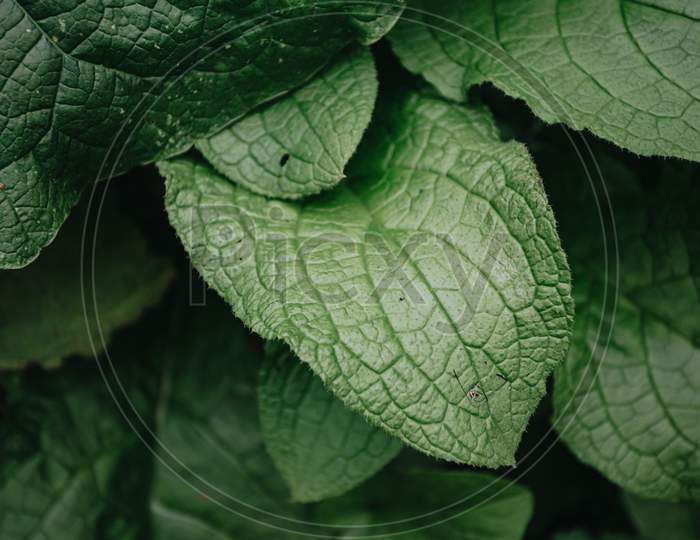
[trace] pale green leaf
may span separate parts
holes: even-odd
[[[425,0],[413,0],[390,37],[395,51],[408,69],[422,75],[446,96],[463,101],[470,86],[488,81],[511,96],[525,100],[534,113],[547,122],[562,122],[576,129],[586,129],[638,154],[671,156],[700,161],[700,3],[682,0],[486,0],[429,2]]]
[[[366,47],[344,54],[336,63],[322,72],[306,85],[243,119],[210,138],[198,142],[196,146],[217,170],[230,179],[257,193],[268,196],[293,199],[329,188],[343,179],[345,166],[357,147],[370,120],[377,92],[376,74],[371,52]]]
[[[396,456],[401,449],[401,442],[366,422],[359,414],[349,410],[332,394],[324,388],[322,382],[282,344],[275,343],[268,346],[267,359],[261,370],[258,394],[261,424],[266,446],[276,465],[289,486],[294,500],[301,502],[311,502],[342,494],[372,476]]]
[[[513,463],[513,455],[529,417],[545,391],[545,379],[566,353],[573,309],[568,266],[558,240],[554,220],[532,161],[521,144],[500,142],[489,114],[484,109],[463,107],[415,93],[388,96],[350,166],[348,180],[329,193],[299,204],[267,200],[229,182],[209,165],[190,158],[173,159],[158,165],[167,180],[166,204],[170,220],[205,280],[233,305],[235,313],[259,335],[284,340],[349,407],[421,451],[446,459],[493,467]]]

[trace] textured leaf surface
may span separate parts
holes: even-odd
[[[414,0],[391,36],[393,46],[406,68],[422,75],[448,97],[462,101],[471,85],[489,81],[508,94],[525,100],[536,115],[548,122],[563,122],[576,129],[584,129],[639,154],[671,156],[700,161],[700,6],[697,2],[665,0],[492,0],[428,2],[424,0]],[[430,11],[429,16],[414,9]]]
[[[689,504],[677,504],[645,499],[625,493],[624,500],[630,516],[640,535],[645,540],[656,540],[660,538],[667,540],[695,540],[700,537],[700,506]]]
[[[136,538],[192,539],[197,538],[279,538],[276,530],[259,525],[244,516],[267,518],[254,507],[300,517],[286,500],[286,488],[265,451],[257,415],[256,383],[260,356],[251,349],[245,329],[236,322],[228,307],[212,298],[207,308],[198,308],[168,325],[174,335],[161,336],[156,343],[139,341],[111,351],[121,385],[153,433],[147,433],[121,395],[115,380],[111,377],[109,391],[94,363],[69,363],[53,374],[24,372],[10,388],[6,415],[0,428],[0,539],[37,538],[82,540]],[[221,497],[217,506],[209,494]],[[128,413],[129,425],[120,411]],[[130,333],[124,343],[135,338]]]
[[[260,354],[251,350],[247,334],[224,303],[211,298],[208,306],[196,308],[168,326],[179,337],[162,336],[154,343],[128,333],[124,338],[125,347],[110,348],[120,383],[110,376],[108,389],[95,363],[68,363],[53,373],[26,371],[16,377],[21,383],[11,384],[0,435],[0,539],[43,538],[54,540],[79,540],[137,538],[191,539],[202,538],[280,539],[279,531],[254,522],[250,518],[273,522],[264,510],[299,518],[298,509],[286,501],[286,488],[266,453],[257,416],[256,385]],[[148,433],[122,397],[119,387],[123,388],[152,433]],[[131,424],[121,414],[124,410]]]
[[[572,313],[569,273],[541,182],[525,149],[517,143],[501,143],[487,112],[446,103],[439,99],[411,93],[389,97],[349,168],[349,179],[327,195],[298,204],[267,200],[229,182],[207,164],[184,157],[159,164],[167,180],[166,204],[171,221],[203,277],[233,305],[235,313],[258,334],[284,340],[347,405],[418,449],[441,458],[493,467],[513,462],[513,454],[528,419],[545,390],[546,377],[566,353]]]
[[[401,448],[399,441],[367,423],[360,415],[350,410],[323,386],[322,382],[282,344],[275,343],[268,346],[267,361],[261,370],[258,394],[261,424],[267,449],[290,487],[294,501],[311,502],[342,494],[372,476],[397,455]]]
[[[86,183],[187,149],[193,141],[216,132],[260,104],[303,83],[349,43],[374,41],[392,26],[400,9],[387,5],[310,1],[234,2],[211,2],[203,0],[172,4],[165,2],[146,6],[136,0],[121,2],[118,9],[100,3],[69,0],[57,4],[26,0],[5,0],[0,5],[0,185],[0,267],[13,268],[28,264],[52,240]],[[113,143],[115,151],[107,156]]]
[[[345,165],[355,151],[370,120],[377,92],[376,74],[371,52],[366,48],[362,48],[345,54],[333,65],[326,69],[305,86],[207,139],[198,142],[197,147],[217,170],[232,180],[257,193],[273,197],[294,199],[332,187],[343,178]]]
[[[697,307],[699,302],[700,224],[697,217],[698,191],[670,174],[662,183],[673,184],[672,188],[642,196],[635,184],[617,193],[613,200],[617,226],[619,253],[619,281],[616,286],[614,270],[607,277],[595,203],[590,199],[568,197],[555,206],[561,221],[565,246],[571,246],[570,255],[574,275],[577,316],[568,359],[556,373],[554,397],[558,428],[564,440],[581,460],[596,467],[609,478],[631,492],[650,498],[671,500],[698,500],[700,496],[700,359]],[[617,292],[617,309],[613,320],[610,310],[603,310],[606,286]],[[582,179],[563,177],[570,181],[561,186],[571,194]],[[609,182],[621,186],[623,178],[610,176]],[[616,253],[610,244],[609,257]],[[609,331],[610,343],[604,346]]]
[[[103,214],[97,234],[97,242],[94,252],[86,248],[86,253],[94,256],[95,290],[87,290],[91,283],[89,276],[85,276],[84,291],[81,282],[81,268],[92,267],[81,259],[82,240],[85,212],[76,213],[68,222],[56,240],[37,263],[20,270],[8,270],[0,273],[0,369],[19,368],[30,362],[40,363],[46,367],[58,364],[64,357],[75,354],[93,356],[92,342],[99,351],[103,338],[107,341],[114,330],[137,319],[144,310],[158,301],[173,277],[172,267],[166,259],[149,254],[144,240],[132,222],[111,209]],[[95,299],[99,321],[86,317],[83,307],[83,292],[87,305]],[[86,246],[91,246],[93,230],[87,230]]]

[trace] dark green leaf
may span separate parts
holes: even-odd
[[[391,2],[382,5],[316,1],[212,2],[205,0],[147,5],[135,0],[122,1],[117,8],[106,4],[69,0],[58,3],[29,0],[5,0],[0,3],[0,209],[0,268],[16,268],[28,264],[53,238],[85,185],[129,168],[186,150],[195,140],[213,134],[262,103],[305,82],[350,42],[373,42],[391,27],[401,9]]]
[[[12,376],[0,437],[0,540],[39,537],[53,540],[140,539],[186,540],[201,539],[300,539],[300,533],[336,537],[364,530],[346,525],[369,525],[372,532],[414,531],[409,538],[440,539],[519,540],[532,510],[532,499],[525,489],[488,475],[469,473],[388,473],[364,485],[367,490],[359,502],[355,492],[329,500],[323,507],[295,505],[287,500],[286,489],[264,449],[257,413],[256,383],[260,354],[251,346],[250,337],[223,303],[210,298],[206,307],[192,308],[185,314],[175,310],[166,325],[173,335],[159,336],[155,346],[133,329],[112,353],[116,377],[105,362],[100,373],[95,364],[68,363],[55,372],[31,370]]]
[[[43,538],[53,540],[92,540],[96,538],[136,540],[142,538],[148,527],[147,497],[152,465],[139,436],[128,424],[94,363],[69,362],[56,372],[27,371],[13,377],[0,427],[0,539]],[[143,412],[146,395],[128,368],[120,367],[120,381],[129,388],[131,401]]]
[[[651,498],[673,501],[700,499],[700,328],[697,312],[700,295],[700,223],[696,209],[700,203],[700,193],[692,184],[675,177],[659,179],[666,187],[642,192],[637,181],[618,167],[602,169],[614,195],[612,200],[617,228],[617,245],[600,237],[600,219],[585,181],[559,168],[558,186],[564,195],[555,206],[561,218],[562,234],[569,251],[574,276],[577,316],[568,359],[556,373],[554,397],[557,429],[576,455],[631,492]]]
[[[90,249],[95,231],[88,227],[84,246],[83,231],[86,219],[85,212],[78,212],[68,221],[55,242],[38,262],[25,269],[0,271],[0,369],[19,368],[32,361],[48,367],[57,365],[66,356],[75,354],[91,356],[102,349],[103,340],[109,340],[114,330],[137,319],[144,310],[158,301],[173,277],[172,265],[163,258],[149,254],[146,244],[134,224],[111,208],[103,213],[97,231],[94,251]],[[94,289],[89,275],[80,275],[83,268],[94,270]],[[90,262],[83,261],[82,248],[86,257],[93,257]],[[93,318],[92,300],[99,319]]]
[[[518,540],[522,538],[533,510],[533,498],[526,489],[505,479],[500,479],[492,475],[473,472],[415,471],[400,473],[390,471],[382,474],[361,488],[353,499],[352,495],[322,503],[317,511],[318,518],[333,523],[349,523],[348,514],[353,515],[355,524],[364,519],[364,528],[344,528],[339,524],[339,537],[369,537],[406,538],[410,540]],[[364,509],[364,517],[359,513]]]
[[[700,536],[700,509],[699,505],[670,503],[645,499],[629,494],[625,494],[624,501],[629,511],[631,518],[638,530],[641,538],[645,540],[657,540],[662,538],[666,540],[697,540]]]

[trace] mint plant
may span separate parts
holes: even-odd
[[[700,198],[700,12],[692,0],[477,1],[464,2],[304,0],[297,2],[102,4],[7,1],[0,3],[0,200],[0,539],[378,538],[515,540],[520,539],[697,538],[700,497]]]

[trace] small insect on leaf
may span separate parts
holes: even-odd
[[[453,370],[453,376],[457,381],[465,394],[470,400],[477,402],[483,401],[486,397],[484,393],[480,389],[478,385],[472,386],[468,392],[458,377],[456,370]]]
[[[0,191],[4,191],[6,188],[7,187],[6,184],[0,182]]]
[[[467,393],[467,395],[472,401],[479,402],[483,401],[485,398],[485,394],[482,393],[478,387],[472,387]]]

